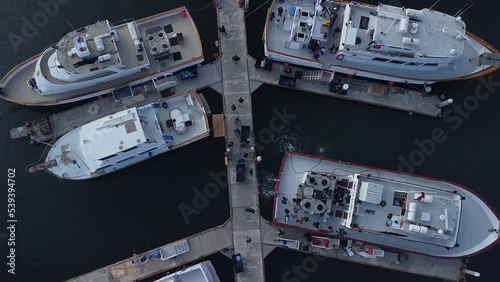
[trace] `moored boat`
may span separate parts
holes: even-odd
[[[161,154],[189,144],[196,141],[209,136],[210,132],[206,110],[197,94],[193,92],[188,94],[176,95],[148,105],[126,109],[90,122],[66,133],[49,145],[44,158],[44,162],[30,167],[29,172],[43,170],[57,177],[72,180],[82,180],[104,175],[135,164]],[[182,112],[181,116],[176,114],[172,120],[172,112]]]
[[[376,6],[357,2],[313,0],[306,0],[297,2],[284,1],[274,1],[269,11],[264,33],[264,47],[266,56],[271,59],[317,69],[327,70],[339,73],[395,82],[422,84],[430,84],[436,82],[473,78],[492,72],[498,68],[500,61],[499,51],[493,46],[466,30],[466,26],[459,13],[453,16],[431,9],[423,9],[419,10],[380,4]]]
[[[67,33],[56,43],[48,47],[39,54],[17,65],[0,80],[0,97],[14,103],[33,106],[45,106],[69,103],[110,93],[125,85],[132,83],[138,84],[160,76],[169,74],[200,63],[204,60],[200,36],[193,20],[185,7],[175,9],[135,21],[125,21],[113,24],[106,20],[99,21]]]
[[[424,254],[432,256],[453,258],[471,256],[499,243],[499,218],[496,211],[472,191],[460,185],[441,180],[412,175],[296,153],[287,152],[281,166],[279,180],[275,187],[275,197],[273,219],[276,224],[297,228],[329,236],[349,239],[389,248]]]

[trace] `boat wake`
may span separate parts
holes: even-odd
[[[271,204],[273,200],[274,196],[274,187],[277,177],[277,175],[276,175],[270,171],[265,169],[261,169],[263,170],[259,170],[258,174],[259,186],[259,195],[261,203]]]
[[[309,149],[310,142],[302,130],[296,126],[292,125],[290,126],[283,126],[282,129],[274,134],[272,142],[274,151],[284,153],[288,151],[307,152]]]

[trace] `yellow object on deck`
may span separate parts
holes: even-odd
[[[324,19],[326,20],[322,20],[322,25],[327,26],[330,24],[330,20]]]

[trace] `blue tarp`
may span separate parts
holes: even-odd
[[[290,6],[288,10],[288,14],[293,17],[295,14],[296,7],[294,6]]]
[[[156,258],[161,258],[160,252],[159,250],[155,250],[150,253],[145,256],[149,259]]]

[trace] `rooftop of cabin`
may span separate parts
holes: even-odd
[[[410,237],[420,241],[426,241],[430,236],[438,244],[452,248],[455,244],[459,223],[461,204],[461,197],[448,192],[444,192],[428,187],[421,187],[408,183],[390,181],[372,176],[368,177],[356,174],[353,187],[349,189],[351,193],[356,193],[357,202],[352,200],[349,206],[348,212],[355,215],[351,222],[348,217],[347,224],[353,223],[360,229],[381,232],[390,232]]]
[[[110,34],[111,32],[110,26],[108,21],[104,20],[95,23],[70,32],[64,35],[58,44],[57,59],[60,65],[67,71],[71,73],[85,73],[112,66],[121,64],[120,58],[118,53],[118,49]],[[109,54],[105,60],[100,61],[98,56]]]
[[[426,9],[418,10],[408,9],[381,4],[377,8],[376,12],[370,16],[369,31],[373,29],[373,40],[377,44],[415,50],[418,55],[433,57],[439,57],[458,56],[463,52],[466,28],[465,24],[460,18],[456,18],[437,11]]]
[[[89,160],[102,160],[123,151],[133,148],[137,145],[148,141],[142,127],[139,114],[136,108],[131,108],[102,118],[82,126],[80,131],[81,151],[86,154],[85,158]]]

